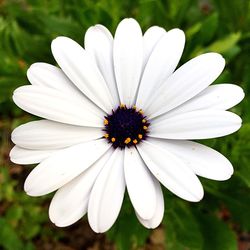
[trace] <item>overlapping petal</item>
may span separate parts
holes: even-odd
[[[162,147],[155,141],[149,139],[148,141],[145,141],[137,146],[139,152],[147,166],[152,173],[165,187],[178,196],[186,200],[194,202],[200,201],[203,197],[204,193],[202,186],[199,180],[195,174],[183,161],[167,150]]]
[[[151,101],[152,93],[159,88],[166,79],[172,74],[176,67],[179,61],[183,51],[185,42],[185,37],[184,32],[178,29],[173,29],[164,34],[155,46],[149,58],[144,70],[141,81],[136,102],[136,105],[144,110],[147,105],[147,103]]]
[[[90,193],[94,183],[99,173],[111,155],[112,151],[113,150],[109,150],[89,168],[81,174],[65,185],[58,190],[54,196],[51,202],[49,210],[49,216],[51,221],[56,225],[60,227],[68,226],[74,223],[78,220],[81,219],[84,214],[86,214],[87,210]]]
[[[32,150],[23,148],[18,146],[14,146],[10,152],[9,157],[10,155],[10,159],[13,163],[20,164],[34,164],[39,163],[47,158],[57,151],[55,150]]]
[[[110,148],[110,144],[109,146],[104,139],[100,139],[94,141],[82,143],[65,149],[62,149],[53,154],[48,158],[43,161],[36,167],[32,171],[27,178],[25,182],[24,187],[25,191],[31,196],[40,196],[54,191],[61,187],[70,181],[92,165],[96,161]]]
[[[183,160],[187,166],[191,169],[198,175],[209,179],[221,181],[229,179],[233,173],[233,169],[232,165],[228,159],[224,156],[218,152],[202,144],[190,141],[176,140],[154,139],[150,139],[155,142],[163,148],[174,154],[177,157]]]
[[[103,168],[97,178],[94,185],[90,195],[88,207],[88,219],[91,227],[95,232],[100,233],[107,231],[113,224],[117,218],[121,208],[125,190],[125,181],[123,168],[124,162],[124,152],[119,149],[116,149]]]
[[[118,92],[114,73],[113,54],[113,39],[112,35],[107,28],[101,25],[97,25],[90,27],[87,31],[85,35],[85,47],[86,51],[90,53],[94,58],[97,65],[104,78],[107,85],[113,98],[115,106],[117,106],[120,104]]]
[[[236,131],[240,128],[242,123],[241,118],[237,115],[233,113],[228,111],[206,110],[199,110],[197,111],[192,111],[187,113],[181,114],[159,121],[159,123],[156,119],[150,128],[150,132],[149,136],[152,137],[170,139],[203,139],[214,138],[224,136],[232,133]]]
[[[161,38],[166,32],[162,27],[157,26],[153,26],[146,30],[146,31],[143,36],[143,44],[144,44],[143,48],[143,53],[144,57],[143,62],[143,69],[144,69],[153,50],[155,46]]]
[[[80,99],[76,98],[73,98],[69,95],[67,93],[46,87],[34,86],[22,86],[15,90],[13,95],[13,99],[17,106],[30,113],[40,117],[59,122],[82,126],[103,127],[103,119],[104,113],[95,105],[85,98]]]
[[[156,90],[155,94],[153,96],[144,108],[145,112],[147,113],[150,118],[156,117],[182,104],[198,94],[207,87],[219,76],[223,69],[225,64],[225,61],[222,56],[216,53],[207,53],[196,57],[192,59],[179,68],[164,82],[160,88]]]
[[[158,122],[173,116],[176,115],[192,111],[199,110],[209,109],[216,110],[226,110],[238,104],[244,97],[244,93],[241,87],[233,84],[218,84],[210,86],[204,90],[199,94],[188,101],[179,106],[172,110],[160,116],[155,118]]]
[[[77,43],[71,39],[66,37],[58,37],[52,42],[51,47],[53,55],[59,65],[63,71],[69,78],[88,98],[95,103],[106,112],[108,112],[113,108],[114,102],[112,98],[109,90],[102,75],[99,70],[92,56],[88,53]]]
[[[141,157],[135,148],[126,148],[125,150],[124,165],[124,169],[126,184],[128,191],[129,196],[135,210],[138,215],[142,218],[148,220],[152,218],[155,212],[156,208],[156,190],[152,175],[141,158]]]
[[[27,72],[27,77],[31,84],[35,86],[46,87],[58,90],[64,92],[65,92],[74,98],[76,98],[80,99],[85,98],[78,88],[75,86],[63,72],[61,69],[55,66],[45,63],[35,63],[30,66],[30,67]]]
[[[120,22],[117,28],[114,39],[114,49],[113,53],[114,59],[114,67],[117,85],[121,102],[129,106],[134,105],[139,83],[142,69],[143,59],[143,38],[141,29],[138,23],[134,19],[128,18]]]
[[[150,219],[146,220],[140,217],[140,215],[136,213],[136,215],[141,224],[147,228],[152,229],[158,227],[161,222],[164,215],[164,199],[162,191],[160,184],[156,179],[154,176],[153,179],[156,191],[156,208],[154,214]]]
[[[76,126],[55,122],[47,120],[42,120],[38,121],[33,121],[20,126],[15,129],[12,133],[12,140],[17,146],[29,149],[42,150],[55,149],[62,148],[74,145],[83,142],[94,140],[102,137],[103,135],[101,128],[89,127]]]

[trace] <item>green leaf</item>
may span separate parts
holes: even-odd
[[[145,242],[149,235],[149,230],[145,229],[139,222],[135,217],[135,216],[131,214],[131,215],[124,216],[118,219],[116,223],[111,230],[107,232],[107,237],[108,235],[109,239],[115,242],[118,249],[119,250],[125,250],[140,247],[138,246],[143,246]]]
[[[174,250],[179,248],[182,249],[199,249],[202,247],[203,241],[199,226],[195,217],[192,212],[190,204],[186,202],[180,200],[176,200],[172,205],[170,210],[167,211],[164,218],[164,222],[166,234],[166,243],[167,249]]]
[[[226,52],[230,49],[236,45],[239,40],[241,36],[241,33],[239,32],[235,33],[233,33],[229,35],[224,38],[213,43],[208,47],[208,50],[220,53],[222,53]]]
[[[191,39],[193,36],[199,32],[202,26],[202,23],[198,22],[199,23],[196,23],[190,27],[185,31],[185,34],[187,38],[187,40]]]
[[[23,245],[21,240],[20,239],[17,234],[17,231],[13,228],[11,226],[5,218],[0,218],[0,246],[7,250],[19,250],[23,249]]]
[[[236,33],[233,33],[221,39],[214,42],[208,46],[204,48],[198,47],[195,49],[191,55],[191,57],[193,57],[199,55],[203,53],[210,52],[215,52],[223,54],[226,53],[232,54],[236,53],[237,55],[239,49],[235,48],[237,44],[241,37],[241,33],[239,32]],[[232,50],[231,52],[229,51]]]
[[[231,154],[231,158],[235,164],[236,170],[236,171],[235,175],[239,177],[242,182],[242,184],[246,184],[246,187],[250,188],[250,166],[249,162],[250,156],[250,143],[249,145],[250,137],[250,125],[249,123],[245,123],[237,134],[237,139],[234,143],[234,149],[232,153]]]
[[[237,242],[235,233],[229,228],[227,224],[220,220],[215,216],[210,215],[208,214],[204,214],[197,212],[197,218],[199,218],[199,222],[202,234],[203,234],[204,242],[202,249],[203,250],[237,250]]]
[[[218,26],[218,15],[219,14],[215,13],[206,18],[202,24],[201,28],[198,34],[200,41],[200,43],[205,44],[211,41],[211,40],[214,36]]]
[[[125,250],[137,248],[144,245],[147,238],[148,238],[150,231],[142,226],[139,222],[135,215],[134,211],[129,200],[127,196],[126,196],[121,213],[114,226],[107,233],[108,238],[112,241],[115,242],[118,250]]]
[[[15,224],[22,218],[23,214],[23,209],[19,204],[15,204],[7,210],[6,219],[8,219],[8,220],[13,222]]]
[[[225,205],[229,210],[230,211],[233,223],[240,225],[241,229],[245,231],[250,231],[250,209],[249,211],[250,197],[249,190],[244,191],[240,189],[239,190],[235,189],[237,190],[231,190],[231,193],[232,197],[228,197],[224,199],[223,200],[225,204]]]

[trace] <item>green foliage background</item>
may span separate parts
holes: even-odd
[[[165,189],[164,191],[166,208],[162,227],[164,231],[166,249],[171,250],[193,249],[198,250],[234,250],[239,248],[238,243],[240,235],[250,231],[250,106],[250,66],[249,62],[250,50],[250,1],[246,0],[181,0],[177,1],[163,0],[128,0],[124,1],[112,0],[107,1],[79,0],[22,0],[18,1],[8,0],[0,0],[0,7],[0,169],[0,249],[16,250],[29,249],[44,249],[38,247],[38,242],[48,241],[61,242],[69,231],[53,227],[49,220],[47,214],[48,204],[51,196],[36,198],[28,197],[22,190],[23,182],[29,171],[30,167],[15,166],[8,161],[8,153],[11,147],[10,136],[11,129],[33,118],[16,107],[11,100],[13,90],[20,85],[28,84],[25,74],[28,67],[34,62],[41,61],[55,64],[50,49],[51,40],[60,35],[68,36],[83,44],[83,35],[88,27],[97,23],[103,24],[114,32],[119,21],[125,17],[135,17],[139,22],[144,30],[153,25],[158,25],[168,29],[179,27],[185,31],[187,40],[184,54],[181,60],[181,64],[199,54],[209,51],[219,52],[225,57],[227,64],[225,70],[217,82],[224,82],[235,83],[243,87],[246,97],[242,103],[232,110],[243,117],[243,126],[239,132],[224,138],[202,141],[226,155],[234,165],[235,173],[229,181],[219,182],[201,179],[205,189],[205,197],[200,203],[194,204],[186,202],[174,196]],[[136,219],[130,201],[126,198],[120,215],[115,225],[107,234],[107,238],[116,245],[118,250],[137,249],[145,244],[151,231],[144,229]]]

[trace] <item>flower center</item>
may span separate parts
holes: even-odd
[[[105,127],[104,129],[105,133],[104,136],[108,141],[115,148],[119,147],[121,148],[125,148],[125,146],[129,147],[137,144],[146,139],[148,131],[149,123],[144,115],[142,110],[137,110],[135,106],[131,108],[127,108],[125,105],[121,104],[117,109],[112,111],[112,114],[105,116],[104,123]]]

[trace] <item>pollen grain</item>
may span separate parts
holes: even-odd
[[[134,144],[137,144],[138,142],[137,138],[136,140],[135,138],[133,141]]]
[[[143,138],[143,135],[142,134],[138,134],[138,138],[141,139]]]
[[[125,139],[124,143],[127,144],[131,142],[131,138],[129,137]]]

